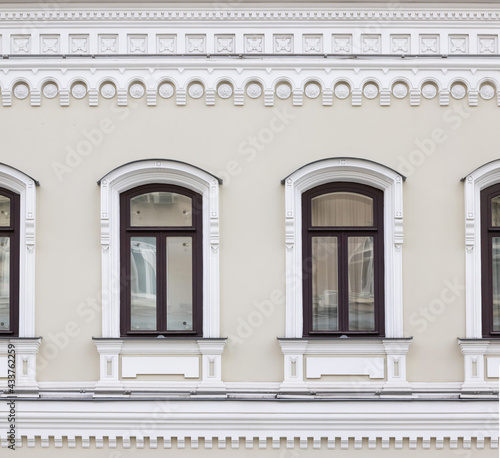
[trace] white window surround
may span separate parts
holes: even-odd
[[[175,365],[179,374],[189,373],[195,357],[201,359],[201,373],[197,388],[224,389],[221,379],[221,356],[227,340],[219,338],[219,184],[223,182],[218,178],[194,166],[178,161],[162,159],[150,159],[131,162],[114,169],[97,182],[101,188],[101,237],[102,259],[102,338],[94,339],[100,358],[100,378],[96,386],[97,390],[123,390],[123,366],[120,374],[120,357],[129,354],[139,354],[145,357],[144,364],[149,368],[146,373],[154,373],[155,367],[167,358],[175,358]],[[203,233],[203,338],[184,339],[162,338],[148,338],[142,339],[128,338],[120,339],[120,193],[136,187],[151,183],[160,184],[171,184],[185,187],[202,195],[203,203],[202,229]],[[134,388],[147,389],[150,383],[136,380],[128,383]],[[170,389],[175,383],[164,381],[158,384],[163,389]],[[189,378],[180,384],[188,385]],[[137,359],[128,362],[137,363]],[[136,370],[145,370],[142,366]]]
[[[482,338],[481,255],[481,191],[490,186],[500,183],[500,160],[495,160],[479,167],[462,179],[464,183],[465,217],[465,261],[466,311],[466,338],[457,340],[464,356],[464,382],[462,389],[466,391],[475,390],[489,390],[498,388],[497,376],[490,377],[492,373],[491,367],[496,361],[489,357],[500,356],[500,339]],[[486,372],[489,376],[487,381]]]
[[[302,195],[305,191],[323,184],[341,181],[358,183],[368,185],[384,191],[384,254],[385,276],[385,338],[403,338],[402,262],[403,225],[402,196],[402,184],[405,179],[401,174],[385,166],[369,160],[353,158],[330,158],[311,163],[297,170],[282,181],[285,186],[286,230],[286,338],[303,338],[302,259]]]
[[[4,164],[0,164],[0,187],[5,188],[20,195],[20,243],[19,266],[19,324],[18,337],[8,338],[0,340],[0,363],[6,367],[8,344],[13,343],[16,348],[16,366],[23,369],[16,372],[16,387],[20,389],[31,390],[39,388],[36,379],[36,356],[42,339],[35,337],[35,253],[36,187],[40,184],[28,175],[14,168]]]
[[[196,167],[182,162],[162,159],[151,159],[132,162],[119,167],[110,172],[99,181],[101,188],[101,237],[102,259],[102,338],[120,338],[120,212],[119,197],[121,193],[135,187],[153,183],[178,185],[192,190],[202,195],[203,201],[203,219],[202,223],[203,235],[203,338],[219,338],[219,189],[220,179]]]
[[[23,337],[30,338],[35,337],[35,220],[36,192],[35,187],[40,184],[35,180],[24,173],[14,168],[4,164],[0,164],[0,186],[16,193],[20,195],[20,234],[19,283],[20,287],[19,296],[19,337]]]

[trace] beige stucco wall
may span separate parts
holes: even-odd
[[[415,336],[408,357],[408,381],[463,381],[463,361],[456,339],[465,335],[463,186],[459,179],[477,167],[498,157],[500,110],[493,101],[480,101],[480,108],[468,108],[465,101],[451,101],[450,107],[439,107],[437,100],[423,100],[420,107],[409,107],[409,100],[392,100],[392,107],[380,107],[378,101],[363,101],[363,108],[353,108],[348,101],[334,100],[334,107],[322,107],[320,100],[305,99],[303,107],[292,107],[291,100],[277,101],[275,108],[264,108],[262,99],[245,101],[245,107],[235,107],[230,100],[217,100],[216,107],[207,107],[203,100],[188,99],[187,107],[177,107],[173,100],[159,100],[158,107],[146,107],[145,99],[130,102],[129,107],[116,108],[116,101],[100,100],[99,108],[90,108],[87,101],[71,100],[71,108],[61,108],[56,100],[43,100],[40,108],[29,107],[29,102],[14,99],[12,108],[0,108],[0,161],[19,169],[39,180],[37,211],[36,332],[43,337],[38,380],[98,380],[98,357],[91,336],[101,336],[100,299],[100,260],[99,191],[96,181],[110,170],[129,161],[158,157],[182,160],[221,176],[225,181],[221,189],[221,335],[231,337],[222,361],[224,381],[282,381],[282,357],[276,337],[284,336],[284,302],[280,300],[284,291],[284,191],[279,180],[301,166],[315,160],[337,156],[353,156],[378,161],[409,176],[404,186],[404,300],[405,336]],[[79,162],[68,151],[84,148],[85,133],[100,126],[107,132]],[[402,158],[408,159],[420,140],[435,144],[432,154],[413,153],[423,163],[412,170],[402,166]],[[255,303],[275,299],[274,311],[260,324]],[[458,285],[452,301],[443,307],[432,300],[439,299],[449,282]],[[248,136],[260,136],[265,140],[273,138],[254,154],[248,149]],[[287,113],[286,125],[275,120],[276,113]],[[59,350],[47,345],[57,339]],[[282,131],[270,134],[270,126]]]

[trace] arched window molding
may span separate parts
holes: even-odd
[[[0,340],[0,364],[1,368],[7,368],[9,338],[16,348],[16,361],[23,370],[16,371],[16,389],[36,390],[38,386],[36,379],[36,356],[42,339],[35,337],[35,233],[36,211],[36,186],[40,184],[34,179],[19,170],[4,164],[0,164],[0,187],[7,189],[19,195],[19,218],[19,249],[19,322],[17,336]]]
[[[309,164],[297,170],[283,180],[285,186],[286,230],[286,338],[301,338],[303,334],[302,257],[302,216],[301,201],[302,193],[319,185],[335,182],[354,182],[374,187],[384,191],[384,246],[385,280],[385,337],[390,338],[403,338],[402,259],[403,227],[402,194],[402,184],[405,178],[397,172],[373,161],[351,158],[331,158]]]
[[[138,161],[126,164],[110,172],[99,181],[101,188],[101,237],[102,259],[102,337],[107,338],[120,338],[120,216],[119,199],[120,193],[139,186],[153,183],[178,185],[192,190],[202,195],[204,208],[202,225],[203,233],[203,338],[219,338],[219,211],[218,200],[220,179],[198,168],[182,162],[159,159]]]
[[[466,327],[466,338],[458,340],[464,359],[464,383],[462,387],[463,391],[478,390],[491,390],[498,386],[498,366],[500,362],[500,340],[491,338],[483,338],[482,325],[482,288],[481,241],[481,191],[493,185],[500,183],[500,160],[496,160],[481,166],[462,179],[464,183],[465,217],[465,271]]]
[[[132,162],[117,168],[105,175],[98,183],[101,188],[101,237],[102,259],[102,337],[94,339],[100,358],[100,379],[96,386],[98,390],[149,389],[152,383],[135,379],[140,374],[174,375],[181,374],[186,378],[181,382],[167,380],[157,383],[163,389],[178,389],[179,383],[185,388],[219,390],[224,388],[221,378],[221,357],[227,339],[219,338],[219,191],[220,179],[196,167],[182,162],[162,159],[152,159]],[[120,193],[147,184],[172,184],[193,190],[202,196],[203,208],[202,227],[203,251],[203,337],[185,338],[180,340],[167,338],[120,338]]]

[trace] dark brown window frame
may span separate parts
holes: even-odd
[[[148,184],[131,189],[120,194],[120,253],[121,259],[120,322],[121,336],[150,337],[161,335],[166,336],[203,337],[203,253],[202,224],[203,200],[201,195],[189,189],[175,185],[165,184]],[[130,296],[130,274],[131,268],[129,242],[131,236],[145,236],[153,236],[157,237],[157,330],[151,331],[131,331],[130,326],[131,317]],[[193,243],[192,255],[193,253],[193,280],[192,290],[193,294],[193,331],[167,331],[167,318],[166,293],[168,285],[162,279],[167,279],[166,272],[165,249],[167,235],[171,237],[192,237]],[[184,227],[180,226],[168,227],[132,227],[130,223],[130,198],[149,192],[172,192],[192,198],[193,212],[192,225]]]
[[[351,182],[332,182],[315,187],[302,194],[302,241],[303,309],[303,337],[339,337],[343,335],[365,337],[385,337],[384,264],[384,195],[383,191],[370,186]],[[347,237],[369,235],[374,237],[375,281],[375,331],[348,331],[347,276],[347,271],[344,267],[347,262],[345,254],[347,250],[346,243]],[[314,331],[312,327],[312,264],[312,236],[338,236],[339,270],[338,288],[344,291],[339,301],[339,331]],[[312,221],[311,202],[314,197],[333,192],[351,192],[368,196],[373,198],[374,212],[374,224],[370,227],[312,227]]]
[[[0,227],[0,236],[10,236],[11,241],[10,244],[10,299],[10,330],[0,330],[0,336],[8,336],[17,337],[19,333],[19,304],[20,250],[20,198],[19,194],[4,188],[0,188],[0,194],[10,199],[10,227]]]
[[[491,201],[494,197],[500,196],[500,184],[496,184],[486,188],[481,191],[480,196],[481,224],[481,286],[482,308],[482,335],[486,338],[493,337],[500,338],[500,331],[493,331],[493,293],[492,256],[492,237],[500,237],[500,227],[493,227],[491,223],[492,222]]]

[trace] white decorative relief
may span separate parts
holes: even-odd
[[[217,35],[215,38],[216,43],[215,44],[215,48],[217,53],[235,53],[235,35]]]
[[[168,357],[154,356],[150,357],[144,356],[138,357],[122,357],[121,362],[121,373],[123,378],[136,378],[138,374],[157,375],[182,375],[186,378],[198,378],[200,374],[199,370],[200,362],[198,357],[173,357],[175,356]]]
[[[41,54],[60,54],[60,37],[57,35],[42,35],[40,38],[41,42],[40,43]]]
[[[487,377],[490,378],[499,378],[500,376],[500,357],[490,357],[488,358],[487,359]]]
[[[89,54],[89,35],[69,35],[69,52],[72,54]]]
[[[175,90],[174,86],[170,83],[162,83],[159,88],[158,91],[159,95],[163,98],[167,99],[173,96]]]
[[[44,86],[43,91],[43,93],[46,98],[51,99],[55,98],[57,96],[58,92],[58,88],[56,84],[52,83],[48,83]]]
[[[279,84],[276,88],[276,95],[281,99],[286,99],[290,97],[292,91],[289,85],[285,83],[281,84]]]
[[[202,85],[198,83],[193,83],[195,84],[191,84],[188,91],[191,98],[198,99],[202,97],[204,93],[204,89]]]
[[[480,36],[482,35],[478,36],[478,53],[481,54],[496,54],[497,52],[497,45],[498,37],[496,36]]]
[[[361,49],[363,53],[381,53],[381,39],[380,35],[363,35],[361,38]]]
[[[131,85],[129,89],[129,93],[133,98],[137,99],[141,98],[145,94],[145,90],[143,85],[139,83],[135,83]]]
[[[463,84],[457,83],[452,86],[452,87],[450,92],[453,97],[454,98],[458,100],[463,99],[467,93],[467,89]]]
[[[128,35],[128,52],[131,54],[146,54],[148,50],[147,47],[147,39],[148,39],[147,35]]]
[[[283,53],[292,53],[293,51],[293,35],[275,35],[274,38],[274,52],[278,54]]]
[[[114,85],[110,83],[105,83],[107,84],[102,85],[100,92],[103,97],[107,99],[113,98],[116,94],[116,89]]]
[[[177,41],[176,35],[157,35],[157,54],[176,54],[176,39]]]
[[[391,38],[391,49],[392,53],[405,54],[410,53],[410,35],[392,35]]]
[[[333,35],[333,53],[338,54],[348,54],[352,53],[352,35]]]
[[[14,54],[30,54],[31,50],[30,47],[31,41],[31,37],[28,35],[18,35],[20,36],[12,35],[11,38],[11,52]]]
[[[437,89],[435,85],[430,83],[426,83],[422,88],[422,94],[424,98],[429,99],[433,99],[437,94]]]
[[[264,35],[245,35],[245,51],[243,52],[250,53],[263,53],[264,51]]]
[[[344,99],[348,97],[350,93],[350,88],[347,84],[341,83],[337,85],[336,86],[334,92],[336,97],[340,99]]]
[[[371,379],[381,379],[385,378],[385,362],[384,358],[370,357],[361,358],[335,357],[306,357],[306,377],[311,379],[320,378],[325,375],[367,375]]]
[[[439,36],[435,35],[420,35],[420,54],[435,54],[439,53]]]
[[[372,83],[369,83],[364,86],[363,91],[364,96],[369,99],[373,99],[377,97],[379,92],[378,86]]]
[[[322,35],[304,35],[303,38],[303,52],[307,54],[310,53],[321,53],[322,51],[322,42],[323,38]]]
[[[85,85],[80,83],[77,83],[72,86],[71,92],[74,98],[79,99],[80,99],[84,98],[87,94],[87,89]]]
[[[231,85],[227,83],[223,83],[218,86],[217,91],[218,96],[222,98],[223,99],[227,99],[231,97],[233,93],[233,89]]]
[[[481,96],[484,100],[488,100],[492,99],[495,95],[496,90],[495,89],[491,84],[483,84],[481,87],[479,92]]]
[[[190,54],[197,54],[206,52],[206,39],[205,35],[186,35],[186,52]]]
[[[38,384],[36,378],[36,359],[42,338],[21,339],[17,338],[10,340],[7,339],[0,341],[0,364],[3,368],[0,371],[0,377],[8,377],[8,345],[11,344],[15,345],[15,361],[16,365],[15,378],[15,386],[17,396],[23,396],[23,390],[38,390]]]
[[[99,35],[99,53],[108,54],[117,54],[119,50],[118,43],[118,35]]]
[[[395,97],[399,99],[402,99],[406,97],[408,93],[408,88],[406,84],[402,83],[396,83],[393,87],[392,92]]]
[[[262,89],[260,85],[256,83],[252,83],[247,86],[247,91],[246,89],[247,94],[249,97],[254,99],[260,97],[262,93]]]
[[[321,87],[316,83],[310,83],[306,85],[305,89],[305,93],[308,98],[314,99],[318,97],[320,95],[321,91]]]
[[[28,86],[24,83],[20,83],[15,86],[14,90],[14,94],[16,98],[22,100],[28,97],[30,91]]]
[[[449,39],[449,53],[452,54],[467,54],[468,50],[468,40],[467,36],[450,36]]]

